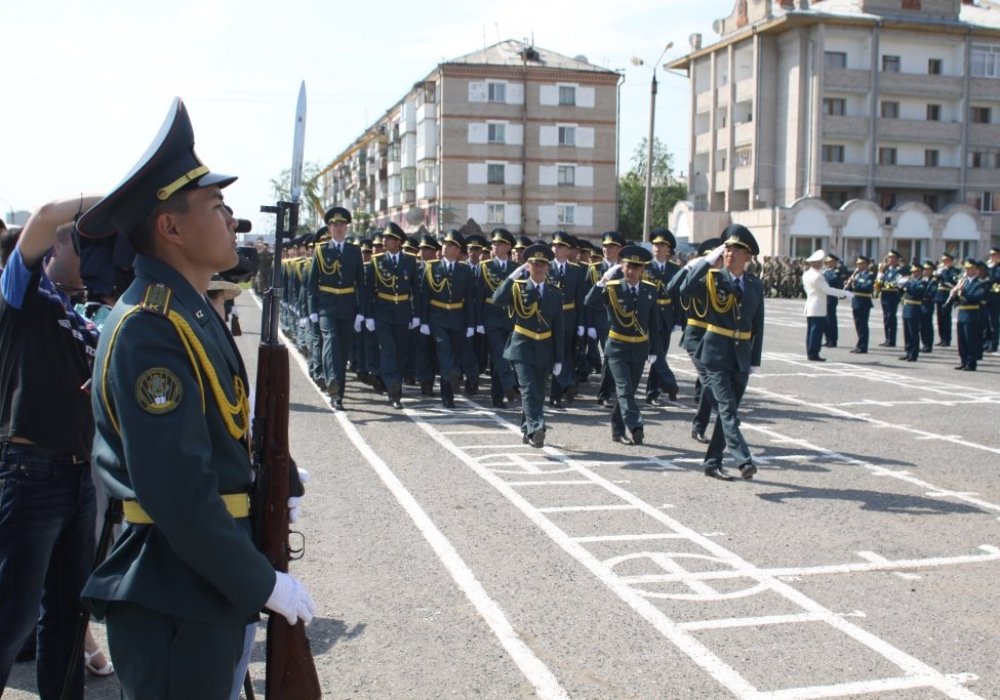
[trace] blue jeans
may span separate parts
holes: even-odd
[[[0,457],[0,689],[5,688],[15,656],[38,622],[36,668],[39,695],[43,700],[58,698],[70,664],[76,664],[70,698],[83,698],[83,675],[82,658],[71,658],[78,627],[85,612],[80,593],[92,567],[95,545],[95,499],[89,464],[73,462],[64,456],[40,455],[30,448],[8,444]]]

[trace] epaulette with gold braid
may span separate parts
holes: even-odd
[[[172,296],[172,289],[161,283],[152,283],[146,288],[143,300],[138,306],[145,311],[154,313],[166,317],[169,313]]]

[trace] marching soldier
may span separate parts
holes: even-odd
[[[873,298],[876,276],[870,269],[871,259],[859,254],[856,258],[856,268],[854,272],[845,284],[845,288],[853,293],[852,304],[852,313],[857,336],[856,346],[849,352],[853,354],[864,354],[868,353],[869,337],[869,320],[871,311],[873,307]]]
[[[602,359],[601,353],[605,347],[609,329],[608,316],[602,308],[588,306],[587,327],[586,333],[589,339],[588,346],[588,357],[591,367],[595,368],[599,367],[601,371],[601,382],[596,396],[599,406],[609,406],[614,390],[614,382],[607,367],[606,356]],[[605,273],[618,263],[620,251],[625,245],[625,238],[615,230],[603,233],[602,240],[603,256],[599,262],[590,266],[588,276],[590,287],[595,286]],[[620,267],[615,269],[620,274]]]
[[[922,302],[921,335],[921,352],[932,353],[934,342],[934,326],[937,290],[936,266],[932,260],[927,259],[922,262],[922,274],[926,283]]]
[[[508,256],[515,243],[514,237],[506,229],[498,228],[492,232],[492,259],[480,263],[479,288],[476,297],[479,304],[479,317],[482,323],[481,333],[486,336],[491,366],[491,394],[493,407],[506,408],[506,402],[511,400],[516,396],[515,379],[510,363],[504,356],[508,338],[513,329],[513,322],[505,309],[498,307],[494,304],[494,294],[504,279],[515,269]]]
[[[335,206],[325,212],[326,229],[330,239],[316,245],[309,266],[308,312],[311,321],[318,324],[322,341],[321,386],[327,393],[335,408],[342,410],[346,379],[346,370],[354,339],[360,333],[364,318],[365,294],[364,262],[361,248],[346,240],[347,227],[351,222],[351,214],[346,208]]]
[[[465,391],[469,396],[478,394],[479,384],[479,378],[483,368],[487,367],[489,360],[488,347],[484,333],[477,330],[483,329],[481,311],[481,304],[476,296],[480,287],[481,264],[489,244],[483,235],[476,233],[465,236],[467,255],[466,264],[470,267],[473,277],[473,298],[470,302],[473,308],[475,326],[477,331],[471,339],[466,343],[462,360],[462,367],[465,378]]]
[[[622,246],[617,263],[608,268],[590,290],[586,298],[587,306],[606,314],[609,328],[604,353],[607,368],[613,382],[617,398],[611,417],[613,441],[625,444],[642,445],[644,438],[643,420],[635,397],[646,361],[653,361],[651,348],[656,346],[659,331],[657,320],[657,285],[642,279],[645,268],[652,258],[651,253],[641,246]],[[626,434],[626,427],[631,435],[630,439]]]
[[[963,265],[965,276],[952,290],[949,301],[956,302],[958,313],[957,325],[958,347],[961,364],[955,370],[976,371],[978,360],[982,359],[983,343],[983,308],[990,282],[985,278],[985,265],[970,257],[964,260]]]
[[[310,620],[316,608],[303,586],[287,573],[277,572],[252,543],[248,491],[250,485],[248,380],[243,363],[225,326],[204,297],[212,275],[235,265],[234,221],[223,207],[222,189],[237,178],[210,172],[193,151],[194,136],[184,104],[177,98],[158,137],[128,177],[77,222],[84,236],[126,235],[136,251],[134,280],[110,313],[97,350],[91,400],[97,426],[93,460],[110,495],[123,501],[126,525],[105,562],[96,569],[82,595],[99,617],[106,618],[111,651],[124,697],[229,697],[248,625],[264,606],[294,623]]]
[[[837,347],[839,336],[837,313],[839,297],[832,295],[826,295],[826,324],[824,332],[825,338],[824,347]],[[838,256],[829,252],[824,259],[824,269],[823,274],[829,286],[834,289],[843,289],[846,277],[846,270]]]
[[[940,265],[936,271],[937,288],[935,298],[935,302],[937,314],[937,324],[939,340],[937,346],[950,347],[952,338],[952,319],[951,304],[947,303],[952,290],[956,284],[961,274],[960,270],[954,266],[954,257],[946,251],[940,258]]]
[[[383,233],[384,253],[372,255],[371,276],[366,280],[368,305],[365,323],[367,329],[376,333],[379,349],[379,370],[381,379],[387,389],[389,401],[394,408],[401,409],[403,370],[406,358],[410,351],[410,331],[419,326],[417,295],[419,281],[415,257],[402,253],[402,245],[406,238],[405,234],[397,224],[390,222]]]
[[[985,310],[985,325],[989,331],[984,330],[984,339],[988,334],[988,341],[984,350],[994,355],[1000,348],[1000,247],[991,247],[989,257],[989,261],[985,266],[985,278],[988,283]]]
[[[903,304],[904,343],[905,354],[897,359],[913,362],[917,361],[921,344],[921,331],[923,323],[923,304],[929,282],[922,276],[922,266],[918,264],[912,264],[909,278],[900,277],[898,281]]]
[[[430,327],[425,328],[427,317],[421,313],[420,317],[424,322],[419,329],[411,332],[412,351],[407,359],[406,376],[412,375],[420,388],[421,396],[433,396],[433,389],[435,374],[434,342],[430,334]],[[433,234],[426,233],[420,235],[417,270],[422,308],[426,281],[425,270],[438,260],[442,247]]]
[[[894,249],[887,253],[884,263],[879,264],[879,269],[876,279],[876,292],[880,297],[883,314],[883,321],[885,340],[878,345],[884,347],[895,347],[897,334],[897,310],[900,299],[900,294],[898,286],[898,278],[906,273],[900,263],[900,253]]]
[[[695,354],[705,367],[706,387],[711,390],[718,405],[717,417],[704,462],[706,476],[731,480],[722,467],[723,452],[726,445],[738,464],[741,477],[751,479],[757,470],[739,427],[738,409],[751,373],[761,363],[764,322],[763,288],[759,280],[745,273],[747,262],[760,251],[757,242],[749,230],[737,223],[725,228],[721,237],[724,243],[707,256],[688,263],[689,271],[680,288],[680,293],[706,308],[706,328]],[[723,268],[712,272],[711,265],[723,256]]]
[[[500,284],[493,294],[493,305],[506,310],[513,320],[513,329],[502,355],[513,365],[520,386],[522,407],[521,428],[523,442],[538,448],[543,447],[547,431],[544,416],[546,383],[549,374],[558,375],[562,368],[560,358],[564,356],[563,295],[557,286],[546,283],[553,254],[546,244],[534,244],[524,249],[522,256],[525,261]]]
[[[578,390],[574,367],[574,341],[582,342],[584,336],[585,316],[584,300],[586,288],[586,274],[584,268],[570,261],[570,252],[574,245],[572,237],[564,231],[557,231],[553,234],[551,245],[554,261],[549,266],[549,281],[562,292],[563,300],[564,331],[563,354],[555,359],[562,371],[553,376],[550,398],[550,406],[561,407],[563,399],[570,401],[576,396]]]
[[[443,256],[440,260],[426,263],[422,280],[420,333],[426,337],[432,337],[441,379],[441,392],[442,404],[450,409],[455,407],[454,397],[461,385],[461,362],[466,353],[466,347],[474,333],[475,320],[474,293],[475,280],[470,267],[458,260],[465,241],[457,230],[452,230],[443,238]]]
[[[667,292],[668,284],[680,268],[671,260],[676,244],[676,238],[667,228],[657,228],[651,232],[654,260],[646,267],[645,278],[657,287],[657,308],[656,321],[658,328],[656,345],[651,346],[651,353],[655,358],[650,367],[647,381],[646,402],[652,405],[660,405],[660,392],[666,390],[670,401],[675,401],[677,397],[678,387],[676,378],[670,368],[666,358],[670,345],[671,335],[675,322],[675,311],[678,306],[676,293]]]

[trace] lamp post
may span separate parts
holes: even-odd
[[[647,145],[646,181],[645,185],[643,231],[643,241],[649,242],[650,238],[651,222],[651,204],[652,186],[653,154],[655,115],[655,106],[657,90],[656,69],[668,50],[673,46],[673,42],[668,42],[658,58],[652,65],[649,129]],[[631,60],[633,65],[640,66],[646,63],[640,58],[634,56]]]

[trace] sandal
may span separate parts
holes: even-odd
[[[94,651],[90,652],[84,651],[84,667],[90,674],[97,676],[107,676],[113,674],[115,670],[112,662],[105,657],[103,665],[98,666],[94,663],[94,659],[104,654],[99,648]]]

